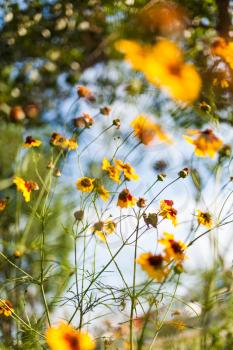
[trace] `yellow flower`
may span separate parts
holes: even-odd
[[[27,136],[25,141],[23,145],[24,148],[29,148],[38,147],[40,146],[42,142],[40,140],[36,139],[35,139],[31,136]]]
[[[183,54],[181,50],[174,42],[164,39],[152,46],[150,45],[142,45],[130,40],[121,40],[116,43],[116,48],[125,55],[126,60],[128,60],[132,67],[142,72],[150,83],[159,88],[164,88],[173,99],[189,103],[193,102],[198,98],[201,87],[201,79],[194,65],[184,63]]]
[[[97,192],[100,197],[103,201],[107,201],[109,199],[110,195],[109,191],[102,185],[98,186],[97,185],[96,190]]]
[[[186,257],[184,251],[185,251],[187,247],[182,241],[178,241],[174,240],[174,235],[167,232],[164,232],[164,237],[159,240],[159,244],[160,243],[165,246],[165,254],[166,254],[165,258],[168,262],[169,261],[172,259],[179,262],[183,260]]]
[[[7,205],[7,199],[2,198],[1,200],[0,198],[0,212],[5,210],[5,209]]]
[[[233,68],[233,41],[228,42],[228,43],[224,40],[226,39],[219,37],[221,38],[217,38],[213,44],[211,49],[212,55],[221,57],[226,62],[228,63],[232,70]]]
[[[138,180],[139,178],[140,177],[136,174],[135,173],[135,169],[128,163],[124,163],[120,160],[116,160],[114,161],[117,168],[121,171],[123,171],[125,179],[128,180]]]
[[[208,227],[206,228],[211,228],[213,224],[211,216],[208,212],[203,212],[199,210],[197,210],[197,219],[199,224]]]
[[[94,224],[92,228],[91,228],[93,233],[97,235],[102,241],[106,241],[106,236],[115,232],[116,228],[116,224],[114,221],[110,220],[106,220],[105,222],[101,221],[98,222]]]
[[[50,139],[50,143],[52,146],[59,147],[65,149],[66,149],[68,145],[67,140],[67,139],[58,133],[54,132],[54,134],[53,132]]]
[[[76,140],[72,138],[68,140],[67,141],[67,146],[68,150],[73,150],[77,149],[78,145]]]
[[[169,271],[167,267],[166,268],[164,263],[165,263],[164,259],[162,255],[155,255],[151,253],[142,253],[138,258],[137,260],[136,260],[138,264],[140,264],[142,269],[147,272],[148,275],[152,278],[160,282],[165,278]]]
[[[118,197],[117,207],[118,206],[122,208],[132,207],[136,204],[137,200],[136,198],[132,196],[128,189],[125,189],[121,191]]]
[[[110,179],[111,179],[119,184],[121,182],[120,177],[120,170],[116,167],[112,165],[111,164],[107,158],[104,158],[102,162],[102,170],[106,171]]]
[[[133,127],[134,131],[134,135],[145,145],[147,145],[153,141],[153,139],[157,137],[160,140],[167,143],[171,143],[171,141],[169,137],[165,134],[160,125],[155,123],[148,118],[147,116],[139,115],[129,124]]]
[[[17,190],[22,193],[23,196],[25,200],[25,202],[29,202],[30,200],[31,191],[34,190],[38,190],[39,188],[38,184],[36,182],[30,181],[25,181],[25,180],[21,178],[16,176],[13,181],[14,184],[16,184]]]
[[[49,346],[51,350],[95,350],[95,343],[91,336],[87,332],[79,331],[75,330],[72,326],[64,323],[62,323],[57,327],[52,326],[48,329],[46,333],[46,339]]]
[[[83,192],[90,192],[92,191],[94,187],[94,181],[96,180],[88,177],[83,177],[77,180],[76,185],[78,189],[79,190]]]
[[[2,299],[1,301],[0,299],[0,314],[2,314],[7,317],[9,317],[14,311],[12,303],[8,300],[6,300]]]
[[[163,217],[163,219],[167,219],[172,221],[173,225],[176,226],[177,222],[177,217],[176,219],[177,214],[177,210],[173,207],[173,203],[174,204],[172,200],[161,200],[160,203],[160,210],[159,215]]]
[[[211,129],[207,129],[203,131],[195,130],[189,130],[188,133],[190,135],[197,135],[197,139],[193,139],[190,137],[185,135],[183,136],[186,141],[194,145],[195,146],[195,150],[194,151],[197,156],[204,157],[208,156],[212,158],[214,157],[216,153],[220,150],[223,144],[223,142],[216,136],[215,135]]]

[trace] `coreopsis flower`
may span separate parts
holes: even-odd
[[[65,149],[67,148],[67,139],[58,133],[54,132],[54,134],[53,132],[50,139],[50,143],[52,146],[59,147]]]
[[[213,132],[211,129],[205,129],[204,131],[194,130],[190,130],[189,129],[188,134],[193,136],[197,136],[195,140],[192,137],[184,135],[184,139],[188,142],[194,145],[195,147],[194,151],[196,155],[200,157],[204,157],[208,156],[212,158],[214,157],[216,153],[220,150],[223,144],[222,140],[217,137]]]
[[[14,184],[16,184],[17,190],[22,193],[23,196],[25,200],[25,202],[29,202],[32,190],[37,191],[35,190],[39,190],[39,187],[37,183],[32,181],[26,181],[22,178],[16,176],[13,181]]]
[[[117,119],[114,119],[112,124],[117,128],[115,129],[119,129],[121,125],[121,122],[119,118],[115,118]]]
[[[224,61],[228,63],[232,70],[233,68],[233,41],[227,42],[226,43],[225,39],[220,37],[221,38],[217,38],[214,43],[213,43],[211,48],[211,52],[213,56],[217,56],[221,57]]]
[[[165,257],[167,261],[169,261],[173,259],[176,261],[180,262],[184,260],[186,256],[185,253],[185,251],[187,247],[181,240],[178,241],[174,240],[174,235],[164,231],[163,238],[160,239],[159,242],[160,243],[165,246]]]
[[[76,140],[73,138],[71,138],[67,140],[67,147],[69,151],[72,150],[73,150],[77,149],[78,145]]]
[[[118,183],[119,184],[121,182],[120,177],[120,170],[115,166],[111,164],[107,158],[104,158],[102,162],[102,170],[106,171],[108,175],[109,178],[114,181]]]
[[[171,142],[170,138],[166,135],[159,124],[154,123],[151,119],[146,116],[140,115],[138,115],[131,123],[130,125],[132,126],[134,130],[134,134],[144,145],[148,145],[149,144],[156,138],[163,142],[169,143]]]
[[[185,63],[181,49],[173,42],[168,40],[163,39],[154,45],[142,45],[133,41],[127,40],[121,40],[116,43],[116,48],[125,55],[126,60],[131,64],[133,68],[140,71],[144,74],[148,81],[157,87],[165,89],[173,99],[188,103],[195,101],[199,95],[201,87],[201,79],[194,65]]]
[[[40,146],[42,142],[40,140],[36,139],[35,139],[31,136],[27,136],[25,141],[23,145],[24,148],[29,148],[38,147]]]
[[[186,167],[187,168],[183,168],[180,172],[179,170],[178,175],[180,178],[185,178],[189,175],[190,171],[190,169]]]
[[[7,205],[7,199],[3,198],[1,198],[0,201],[0,212],[5,210],[5,209]]]
[[[118,206],[122,208],[132,207],[137,203],[137,199],[130,193],[128,189],[125,189],[121,191],[118,197],[117,207]]]
[[[106,236],[115,232],[116,228],[116,224],[114,221],[110,220],[105,220],[107,221],[100,221],[94,224],[92,228],[91,227],[92,232],[96,235],[103,241],[107,240],[106,239]]]
[[[11,302],[12,301],[2,299],[1,301],[0,299],[0,314],[1,314],[7,317],[11,316],[11,315],[14,311],[13,306]]]
[[[160,208],[159,215],[163,217],[163,219],[167,219],[172,221],[173,225],[176,226],[177,222],[177,211],[173,206],[174,202],[171,200],[161,200],[160,203]]]
[[[208,228],[211,228],[213,224],[212,218],[210,214],[211,213],[206,212],[203,212],[199,210],[197,210],[197,218],[198,224],[202,225]]]
[[[84,98],[89,101],[95,101],[95,97],[93,93],[89,89],[84,86],[80,85],[81,86],[77,86],[77,93],[79,97]]]
[[[87,332],[79,331],[75,330],[71,325],[65,323],[61,323],[58,327],[53,326],[48,329],[46,333],[46,340],[51,350],[95,350],[95,342],[92,338]]]
[[[117,168],[124,173],[124,176],[126,180],[138,180],[139,176],[135,173],[135,169],[128,163],[124,163],[120,160],[114,160],[114,162]]]
[[[79,117],[74,119],[73,122],[75,127],[80,129],[81,128],[89,128],[93,125],[94,121],[94,119],[87,113],[83,112],[82,114],[83,115]]]
[[[136,261],[141,267],[144,271],[146,271],[149,276],[159,282],[163,281],[166,276],[168,273],[168,268],[166,267],[166,263],[163,256],[161,255],[155,255],[151,253],[142,253],[137,259]]]
[[[78,189],[79,190],[83,192],[91,192],[94,188],[94,183],[95,179],[93,178],[85,177],[81,177],[83,178],[78,179],[76,183],[76,185]]]
[[[103,201],[107,201],[109,199],[110,195],[109,191],[102,185],[100,185],[96,187],[96,191],[100,197]]]

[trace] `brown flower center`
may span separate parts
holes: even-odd
[[[79,340],[78,339],[77,335],[69,334],[65,334],[64,338],[67,343],[68,343],[70,350],[80,350]]]
[[[81,185],[84,187],[90,187],[92,183],[91,184],[91,180],[86,178],[87,179],[83,179],[81,182]]]
[[[149,264],[155,268],[160,268],[162,264],[163,260],[163,259],[162,255],[154,255],[148,258],[148,260]]]
[[[183,250],[180,244],[177,242],[173,240],[170,240],[171,246],[174,252],[180,254],[184,251]]]

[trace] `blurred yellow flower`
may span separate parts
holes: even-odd
[[[125,58],[131,64],[133,68],[143,72],[148,81],[157,87],[165,89],[173,99],[182,101],[188,103],[195,101],[198,98],[202,84],[201,79],[194,65],[185,63],[181,49],[173,42],[168,40],[163,39],[154,45],[142,45],[133,41],[127,40],[121,40],[116,43],[117,50],[125,54]]]
[[[75,139],[73,138],[68,139],[58,133],[53,133],[51,136],[50,140],[50,144],[55,147],[59,147],[63,149],[70,150],[68,151],[77,149],[78,145]]]
[[[62,323],[57,327],[52,326],[48,329],[46,333],[46,339],[49,346],[51,350],[95,350],[95,342],[90,335],[86,332],[79,331],[75,330],[72,326],[64,323]]]
[[[72,138],[70,139],[68,139],[67,142],[67,146],[68,150],[73,150],[77,149],[78,145],[76,140]]]
[[[197,135],[197,139],[193,139],[190,137],[185,135],[183,136],[186,141],[194,145],[195,147],[194,151],[197,156],[204,157],[208,156],[212,158],[214,157],[216,153],[220,150],[223,144],[223,142],[216,136],[215,135],[211,129],[205,129],[204,131],[194,130],[189,130],[187,133],[190,135]]]
[[[23,196],[25,200],[25,202],[29,202],[30,201],[31,191],[34,190],[39,190],[39,187],[37,183],[32,181],[25,181],[25,180],[21,178],[16,176],[13,181],[14,184],[16,184],[17,190],[22,193]]]
[[[99,237],[102,241],[106,241],[106,236],[115,232],[117,226],[115,222],[111,220],[108,220],[104,221],[100,221],[94,224],[92,228],[91,229],[93,233]]]
[[[173,259],[179,262],[185,259],[186,256],[185,255],[184,251],[186,250],[187,246],[180,240],[178,241],[174,240],[174,235],[164,231],[163,238],[159,239],[159,243],[165,246],[165,254],[166,254],[165,258],[168,262],[169,261]]]
[[[109,191],[102,185],[100,185],[96,187],[96,190],[98,194],[103,201],[107,201],[109,199],[110,195]]]
[[[206,212],[203,212],[199,210],[197,210],[197,219],[199,224],[204,226],[208,228],[211,228],[213,224],[212,219],[210,213]]]
[[[149,118],[146,116],[142,115],[138,115],[131,123],[130,125],[133,127],[134,131],[134,135],[145,145],[147,145],[153,141],[153,139],[157,137],[160,140],[167,143],[171,143],[171,139],[165,133],[160,125],[155,123]]]
[[[104,158],[102,162],[102,170],[106,171],[110,179],[111,179],[119,184],[121,182],[120,177],[120,170],[118,168],[111,164],[107,158]]]
[[[2,299],[1,301],[0,299],[0,314],[5,315],[3,316],[9,317],[14,311],[12,303],[8,300],[6,300]]]
[[[138,180],[139,178],[139,176],[135,173],[135,169],[128,163],[124,163],[120,160],[114,160],[117,169],[118,169],[124,173],[124,176],[126,180]]]
[[[118,206],[122,208],[132,207],[137,203],[137,199],[131,195],[131,194],[128,189],[125,189],[121,191],[118,197],[117,207]]]
[[[29,148],[38,147],[40,146],[42,142],[40,140],[36,139],[35,139],[31,136],[27,136],[25,141],[23,145],[24,148]]]
[[[0,200],[0,212],[5,210],[7,203],[7,199],[3,198],[1,199]]]
[[[161,255],[155,255],[151,253],[142,253],[137,259],[136,261],[141,267],[144,271],[146,271],[149,276],[159,282],[160,282],[165,278],[169,271],[167,267],[165,266],[165,262],[163,256]]]
[[[226,42],[224,38],[218,37],[212,45],[211,50],[212,55],[214,56],[218,56],[220,57],[228,63],[232,70],[233,68],[233,41],[227,42]]]
[[[83,192],[91,192],[94,188],[94,183],[95,179],[87,177],[83,177],[77,180],[76,185],[78,189],[79,190]]]
[[[160,203],[160,210],[159,215],[163,217],[163,219],[167,219],[172,221],[173,225],[176,226],[177,222],[177,210],[173,207],[173,203],[174,204],[172,200],[161,200]]]

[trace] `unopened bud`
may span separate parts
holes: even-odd
[[[178,174],[178,176],[182,178],[186,178],[189,174],[189,169],[187,168],[185,168],[181,170]]]
[[[107,106],[103,106],[105,107],[100,108],[100,113],[106,116],[108,116],[111,112],[111,108]]]
[[[79,210],[75,212],[74,215],[74,216],[77,221],[81,221],[83,219],[84,215],[84,211],[83,210]]]
[[[157,180],[160,181],[164,181],[166,177],[166,174],[162,173],[161,173],[157,175]]]
[[[60,177],[62,175],[60,169],[57,168],[54,173],[55,178],[56,177]]]
[[[137,206],[140,208],[144,208],[146,205],[146,199],[144,198],[139,198],[137,202]]]
[[[120,119],[118,118],[113,120],[113,125],[117,128],[115,129],[119,129],[121,125]]]

